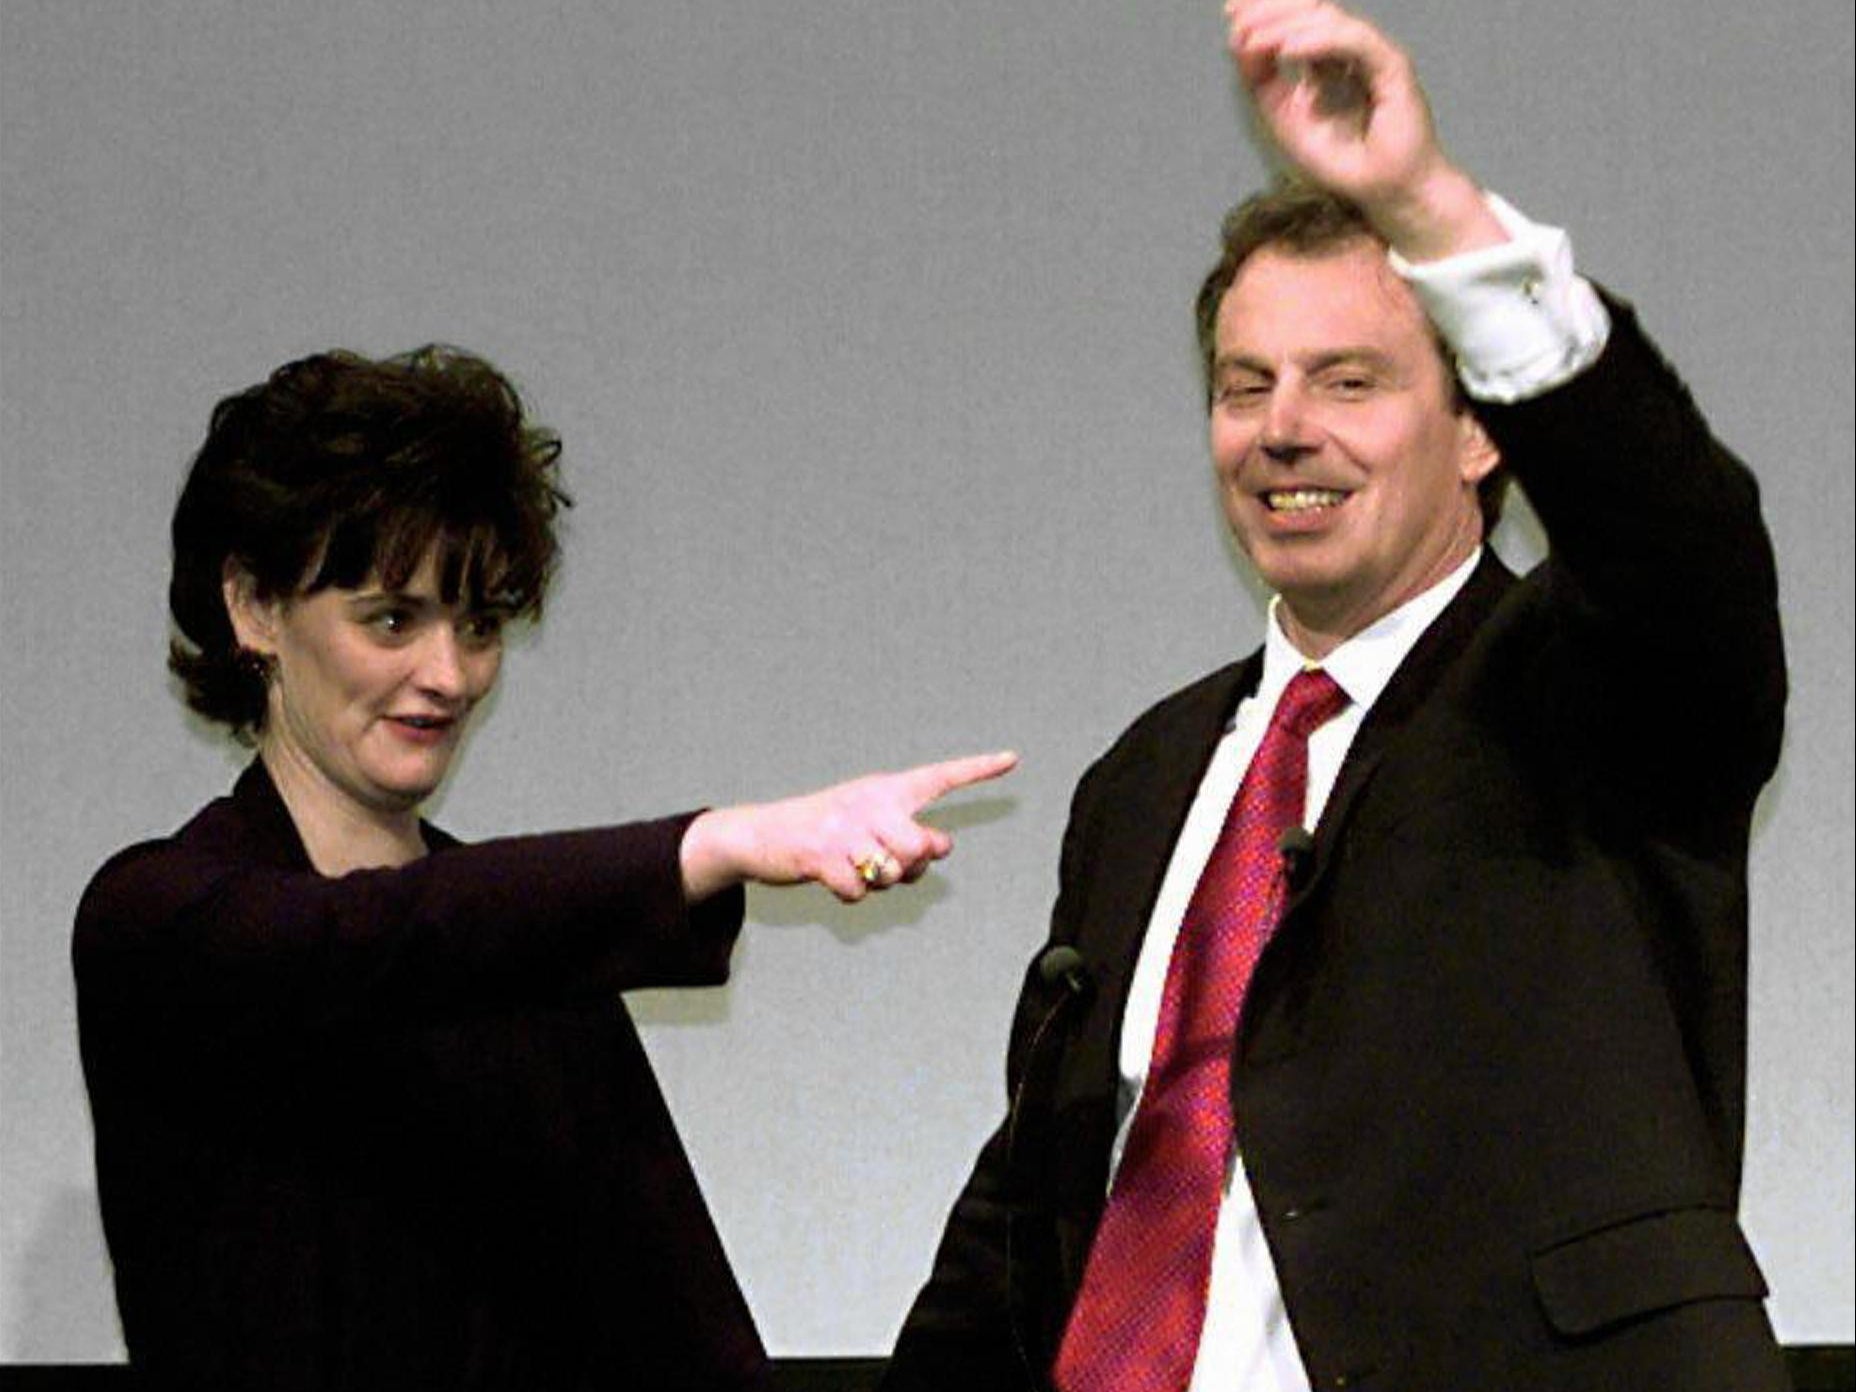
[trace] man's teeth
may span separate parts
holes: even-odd
[[[1272,492],[1265,495],[1266,505],[1273,511],[1286,512],[1303,511],[1338,505],[1345,500],[1346,495],[1340,491],[1319,489],[1298,489],[1300,490]]]

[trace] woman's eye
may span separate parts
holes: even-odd
[[[467,640],[480,644],[492,644],[500,639],[504,623],[501,615],[486,613],[472,615],[465,622],[463,631]]]

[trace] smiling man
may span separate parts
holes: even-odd
[[[1368,22],[1318,0],[1231,0],[1228,38],[1242,82],[1290,177],[1232,213],[1197,305],[1212,458],[1233,535],[1274,595],[1262,650],[1169,697],[1140,718],[1082,779],[1072,807],[1049,943],[1032,964],[1014,1022],[1005,1120],[982,1153],[896,1348],[884,1392],[1308,1392],[1783,1391],[1787,1384],[1763,1306],[1765,1286],[1736,1220],[1743,1146],[1747,836],[1753,803],[1777,761],[1785,692],[1772,557],[1749,473],[1718,443],[1629,310],[1575,273],[1568,239],[1485,192],[1442,152],[1408,57]],[[1520,578],[1484,547],[1511,476],[1527,491],[1551,541],[1548,560]]]
[[[1338,241],[1305,254],[1269,245],[1247,255],[1216,302],[1210,370],[1211,449],[1230,526],[1260,576],[1285,598],[1280,622],[1296,648],[1313,660],[1438,584],[1478,551],[1483,531],[1478,489],[1498,466],[1497,450],[1459,394],[1427,320],[1366,228],[1341,222]],[[1322,200],[1304,200],[1305,218],[1340,216]],[[1293,197],[1282,196],[1272,206],[1295,207]]]

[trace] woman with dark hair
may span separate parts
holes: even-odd
[[[460,844],[419,817],[499,671],[505,623],[539,616],[556,552],[557,440],[526,421],[516,392],[492,366],[455,349],[429,348],[379,362],[339,352],[298,361],[218,405],[175,512],[171,663],[193,708],[257,748],[238,784],[172,836],[124,850],[96,875],[79,906],[74,943],[82,1053],[96,1133],[99,1194],[130,1357],[153,1387],[197,1389],[624,1389],[722,1392],[766,1386],[766,1359],[620,995],[627,988],[721,982],[743,914],[742,884],[820,882],[848,902],[922,874],[951,844],[915,814],[941,794],[1010,769],[1006,753],[863,778],[800,797],[602,829]]]

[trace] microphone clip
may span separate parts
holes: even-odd
[[[1283,831],[1278,840],[1278,849],[1282,858],[1286,885],[1292,893],[1306,887],[1312,875],[1315,862],[1315,838],[1309,830],[1299,825],[1292,825]]]

